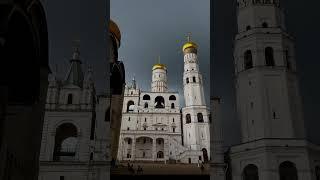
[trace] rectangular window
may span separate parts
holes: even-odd
[[[60,176],[60,180],[64,180],[65,179],[64,176]]]
[[[94,111],[91,123],[91,127],[90,140],[94,140],[95,134],[95,129],[96,119],[96,115]]]

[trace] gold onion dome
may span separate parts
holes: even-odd
[[[183,45],[183,49],[182,50],[184,51],[189,48],[192,48],[197,49],[198,47],[196,43],[190,41],[188,42]]]
[[[152,69],[152,70],[161,69],[166,70],[166,66],[163,64],[157,63],[159,64],[155,64]]]
[[[120,30],[118,26],[114,21],[110,20],[109,27],[109,32],[113,34],[118,40],[120,43],[121,39],[121,34]]]
[[[189,53],[197,53],[198,45],[195,43],[191,41],[191,33],[188,33],[187,38],[187,42],[183,45],[182,49],[184,53],[184,54]]]

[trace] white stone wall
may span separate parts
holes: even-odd
[[[241,122],[242,138],[242,142],[245,142],[263,138],[305,138],[305,130],[297,77],[296,76],[296,67],[293,38],[279,27],[285,21],[279,17],[282,16],[282,12],[277,5],[267,4],[253,5],[249,1],[246,6],[239,9],[238,20],[239,32],[236,37],[234,54],[235,60],[236,88],[238,117]],[[274,66],[266,66],[265,49],[270,46],[273,50]],[[250,50],[252,54],[253,68],[245,69],[245,52]],[[263,22],[267,22],[270,26],[266,28],[261,27]],[[252,29],[245,29],[246,26],[251,24]]]
[[[108,97],[100,97],[96,105],[96,109],[93,109],[93,99],[95,96],[94,87],[87,84],[82,88],[72,85],[67,85],[63,86],[58,80],[50,81],[51,86],[48,90],[47,97],[46,110],[44,120],[40,156],[40,161],[39,180],[51,180],[59,179],[62,175],[66,180],[79,179],[102,179],[106,178],[109,165],[108,163],[110,158],[110,148],[108,151],[108,134],[109,130],[108,121],[106,117],[106,110],[110,105]],[[77,131],[75,156],[71,159],[65,160],[67,159],[54,160],[53,157],[54,152],[56,131],[59,126],[66,123],[71,123],[76,127]],[[70,92],[73,96],[71,105],[67,103],[67,97]]]
[[[157,152],[162,151],[164,154],[165,158],[160,160],[167,160],[170,158],[174,159],[179,148],[176,143],[169,143],[169,141],[177,142],[181,145],[182,141],[181,132],[181,119],[179,99],[179,94],[175,92],[166,92],[162,93],[150,92],[141,92],[138,88],[134,89],[131,87],[127,86],[125,91],[123,109],[121,129],[121,135],[120,137],[118,157],[121,160],[126,160],[128,152],[131,156],[131,161],[134,157],[137,160],[142,159],[143,152],[145,152],[145,160],[157,161]],[[164,101],[164,108],[155,108],[155,99],[159,96],[163,97]],[[136,140],[143,137],[152,139],[152,142],[144,144],[139,144]],[[129,101],[134,101],[134,107],[129,109],[133,110],[127,113],[127,105]],[[155,140],[160,138],[166,143],[159,146]],[[151,100],[144,100],[145,95],[149,96]],[[132,144],[128,145],[128,139],[131,139]],[[173,95],[176,100],[169,100]],[[145,103],[149,103],[146,108]],[[172,105],[173,102],[174,108]]]
[[[234,60],[236,80],[235,82],[237,102],[237,117],[241,122],[242,144],[233,146],[230,151],[232,175],[234,180],[241,180],[243,175],[244,169],[249,165],[257,166],[259,179],[264,180],[272,179],[276,180],[280,180],[279,167],[282,162],[291,162],[297,170],[298,179],[308,180],[315,179],[313,173],[315,166],[310,162],[314,161],[309,149],[313,149],[314,154],[319,154],[319,148],[312,147],[305,139],[304,121],[302,113],[301,102],[301,97],[299,93],[298,80],[296,73],[296,67],[293,38],[285,32],[283,13],[278,5],[279,1],[269,1],[272,3],[266,4],[267,1],[262,1],[253,5],[253,1],[239,1],[238,18],[238,33],[235,39]],[[268,66],[266,60],[265,49],[270,46],[273,50],[274,65]],[[252,67],[245,67],[245,52],[250,50],[252,54]],[[269,27],[263,27],[263,23],[267,23]]]
[[[192,53],[188,53],[184,55],[184,70],[183,79],[184,91],[184,95],[186,106],[186,107],[194,105],[199,106],[204,106],[206,105],[204,97],[203,83],[203,79],[199,69],[198,60],[198,58],[196,54]]]
[[[285,27],[284,16],[283,11],[282,11],[278,8],[273,8],[278,5],[274,5],[276,6],[270,4],[264,3],[263,0],[259,1],[261,2],[258,6],[257,4],[253,5],[252,4],[253,1],[249,0],[238,0],[239,5],[238,8],[238,32],[242,32],[246,31],[248,25],[252,28],[261,28],[264,22],[268,23],[269,27],[281,27],[283,30]],[[273,1],[277,1],[278,4],[278,0],[270,0],[271,4]]]
[[[310,167],[310,157],[307,149],[310,148],[307,141],[301,140],[291,140],[271,139],[269,140],[260,140],[256,142],[248,143],[241,145],[232,147],[230,153],[231,160],[232,166],[232,171],[233,179],[238,180],[242,180],[242,174],[244,169],[247,165],[252,164],[258,167],[259,179],[264,180],[274,179],[275,180],[280,180],[279,175],[279,168],[280,164],[287,161],[291,162],[295,165],[297,169],[298,179],[309,180],[315,179],[311,172],[312,172],[314,167]]]

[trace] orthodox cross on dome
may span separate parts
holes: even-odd
[[[191,32],[188,32],[186,36],[187,37],[187,41],[190,42],[191,40],[191,34],[192,36]]]
[[[158,64],[160,64],[161,60],[160,55],[158,57]]]

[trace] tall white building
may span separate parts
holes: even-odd
[[[305,138],[305,128],[302,109],[301,99],[297,75],[294,47],[294,40],[292,36],[286,32],[284,13],[280,7],[279,0],[238,0],[238,33],[235,40],[234,58],[235,72],[235,81],[237,101],[237,116],[241,123],[241,144],[232,147],[230,153],[231,165],[233,180],[259,180],[268,180],[272,179],[277,180],[295,180],[299,179],[304,180],[314,180],[316,168],[319,164],[319,153],[320,148],[308,142]]]
[[[184,95],[186,106],[182,109],[179,103],[179,93],[176,91],[169,91],[167,84],[167,67],[162,64],[155,64],[152,69],[152,74],[151,91],[142,91],[136,84],[135,78],[131,85],[125,87],[120,138],[119,144],[118,159],[121,161],[164,161],[162,162],[172,161],[184,163],[197,163],[201,161],[208,161],[210,150],[209,113],[208,108],[205,103],[203,87],[203,80],[199,68],[197,54],[197,45],[189,40],[183,47],[184,57],[184,72],[183,77]]]

